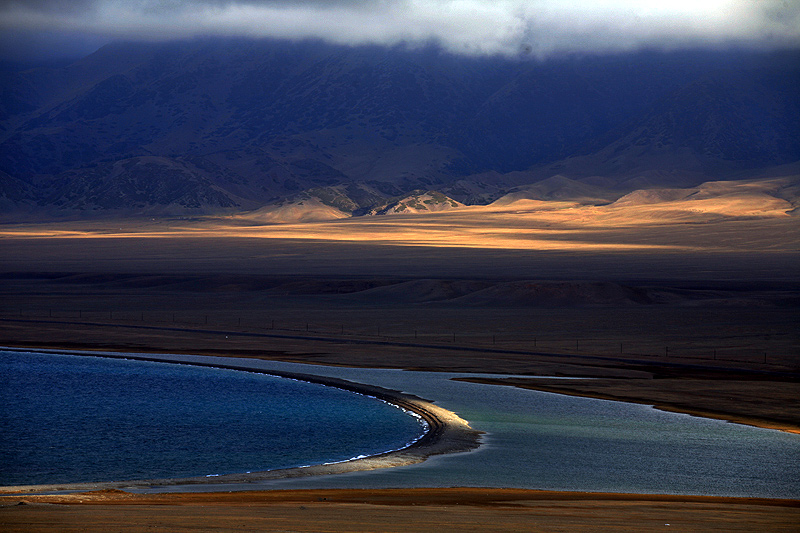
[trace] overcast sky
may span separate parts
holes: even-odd
[[[436,43],[453,53],[518,55],[521,51],[543,58],[555,52],[611,52],[650,48],[670,48],[735,45],[768,48],[800,47],[800,0],[453,0],[29,0],[0,0],[0,46],[6,56],[30,56],[86,52],[114,39],[168,40],[199,36],[247,36],[297,39],[318,38],[337,44],[405,44],[412,46]]]

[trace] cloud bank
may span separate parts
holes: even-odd
[[[169,40],[203,36],[235,36],[295,39],[321,39],[335,44],[358,45],[366,44],[418,46],[436,44],[453,53],[479,55],[529,53],[539,57],[566,52],[621,52],[644,48],[673,48],[732,45],[771,48],[800,46],[800,3],[795,0],[526,0],[199,0],[71,0],[1,0],[0,5],[0,31],[7,35],[59,34],[107,39]]]

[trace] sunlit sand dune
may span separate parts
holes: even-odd
[[[288,203],[281,205],[276,205],[268,206],[250,213],[247,217],[256,222],[269,223],[296,223],[327,220],[332,220],[346,218],[348,215],[338,209],[324,204],[316,199],[306,199],[301,201]]]
[[[800,177],[734,182],[711,182],[689,189],[649,189],[635,191],[605,205],[585,205],[570,201],[547,201],[525,198],[513,193],[488,206],[463,206],[439,212],[346,218],[343,212],[314,200],[276,206],[234,216],[186,219],[159,219],[54,223],[5,226],[0,237],[45,237],[82,238],[127,237],[232,237],[310,241],[363,243],[382,245],[556,251],[633,251],[646,252],[700,250],[713,251],[797,250],[800,246],[800,224],[792,214],[800,196]]]

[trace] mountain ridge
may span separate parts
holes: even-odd
[[[561,175],[592,189],[583,201],[595,201],[648,186],[687,186],[800,160],[800,99],[793,88],[800,84],[798,53],[710,52],[643,53],[613,56],[567,57],[547,61],[449,56],[433,48],[417,50],[335,46],[312,42],[207,39],[172,43],[113,43],[70,65],[11,73],[3,78],[0,117],[0,204],[6,212],[61,214],[65,216],[112,216],[123,207],[131,212],[214,213],[253,210],[332,188],[367,187],[374,192],[349,199],[345,214],[377,213],[390,202],[419,190],[436,191],[462,204],[487,204],[508,193]],[[158,185],[148,185],[146,168]]]

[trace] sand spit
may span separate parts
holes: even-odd
[[[178,478],[39,485],[11,486],[0,487],[0,494],[67,491],[85,491],[183,485],[245,483],[290,478],[363,471],[415,464],[425,461],[429,456],[470,451],[479,446],[482,432],[472,429],[467,422],[454,413],[415,396],[379,387],[352,382],[337,378],[248,367],[246,363],[230,365],[180,361],[156,356],[150,357],[141,355],[100,353],[94,354],[70,352],[70,355],[79,355],[192,365],[252,372],[330,386],[379,399],[416,414],[428,424],[428,431],[416,441],[404,448],[366,457],[361,457],[339,462],[282,469],[231,474]]]

